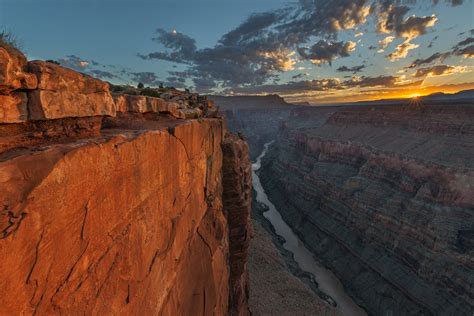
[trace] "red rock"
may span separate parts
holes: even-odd
[[[176,103],[163,100],[163,99],[151,97],[136,95],[131,95],[115,94],[114,97],[115,107],[117,112],[125,113],[126,112],[143,113],[156,112],[154,113],[168,114],[176,118],[186,118],[185,114],[182,111],[178,110],[179,105]]]
[[[0,272],[0,314],[57,314],[148,315],[153,314],[176,315],[227,315],[229,298],[228,229],[222,206],[222,152],[220,147],[223,131],[222,121],[209,119],[201,121],[182,121],[169,130],[159,121],[147,131],[106,130],[103,136],[64,144],[51,145],[37,152],[20,154],[13,158],[0,161],[0,197],[3,207],[0,213],[0,254],[2,261]]]
[[[28,93],[28,105],[30,113],[30,119],[34,120],[55,119],[68,117],[111,116],[115,115],[115,106],[107,83],[52,63],[48,63],[40,61],[33,61],[28,64],[28,70],[35,74],[38,78],[38,89]]]
[[[25,92],[14,92],[9,95],[0,95],[0,123],[15,123],[22,122],[26,121],[28,117],[27,104],[27,96]]]
[[[0,94],[8,94],[12,91],[19,89],[35,89],[37,85],[37,80],[35,75],[24,71],[26,64],[26,57],[19,51],[12,47],[0,47]]]

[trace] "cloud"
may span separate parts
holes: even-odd
[[[462,56],[465,58],[474,58],[474,45],[471,45],[464,48],[460,48],[455,50],[454,53],[455,55]]]
[[[453,7],[454,6],[462,5],[464,1],[462,0],[445,0],[446,3],[450,3]],[[439,0],[433,0],[434,5],[439,3]]]
[[[457,49],[458,49],[464,46],[474,43],[474,37],[470,37],[468,38],[467,38],[461,41],[452,48]]]
[[[108,79],[109,80],[117,78],[119,78],[116,74],[112,73],[112,72],[95,69],[91,70],[88,73],[99,79],[106,80]]]
[[[395,51],[386,56],[392,61],[395,61],[407,57],[409,51],[419,47],[419,45],[411,43],[411,41],[421,35],[426,34],[428,28],[433,27],[438,20],[435,15],[418,17],[418,16],[413,15],[405,19],[405,15],[409,12],[410,8],[404,5],[395,5],[393,1],[384,0],[375,3],[373,10],[377,13],[377,30],[379,33],[394,34],[394,37],[400,38],[404,38],[404,41],[395,48]],[[385,39],[379,42],[380,48],[379,52],[383,52],[383,49],[395,38],[387,37]]]
[[[383,88],[390,89],[400,88],[417,87],[424,81],[408,82],[404,81],[402,76],[398,76],[356,77],[355,76],[350,79],[343,81],[337,78],[332,78],[312,80],[294,81],[283,84],[275,84],[255,86],[238,87],[233,89],[227,89],[224,93],[231,94],[272,94],[276,93],[289,95],[298,93],[317,92],[326,92],[344,90],[353,88],[358,89]]]
[[[362,70],[367,66],[363,65],[359,65],[359,66],[348,67],[346,66],[342,66],[336,69],[336,71],[341,72],[351,72],[355,74],[355,73],[362,72]]]
[[[59,62],[61,66],[73,69],[74,70],[82,72],[90,65],[89,61],[83,59],[75,55],[69,55],[64,58],[58,59],[58,63]]]
[[[296,62],[301,59],[310,59],[317,63],[329,63],[335,57],[345,57],[356,45],[349,41],[340,47],[331,45],[334,41],[324,47],[319,47],[317,43],[306,49],[300,46],[307,45],[316,37],[335,38],[338,31],[352,29],[361,24],[365,23],[370,12],[368,0],[339,0],[335,1],[309,0],[301,0],[282,9],[251,15],[240,25],[223,36],[214,47],[209,48],[197,49],[195,40],[186,35],[175,31],[167,32],[161,29],[157,30],[158,36],[153,40],[163,46],[163,50],[137,55],[144,59],[151,60],[155,59],[187,64],[189,77],[194,81],[195,87],[213,88],[264,84],[265,82],[274,80],[279,73],[294,69]],[[333,53],[324,50],[337,49]]]
[[[405,40],[403,43],[396,46],[395,51],[387,55],[388,58],[392,61],[394,61],[408,57],[407,56],[409,51],[415,49],[419,47],[419,44],[414,44],[409,41],[411,40]]]
[[[300,73],[295,75],[294,76],[293,74],[292,79],[300,79],[306,76],[308,76],[308,74],[306,73]]]
[[[435,66],[423,68],[419,68],[413,76],[419,78],[417,77],[435,76],[448,75],[448,74],[464,72],[466,68],[464,67],[459,67],[444,65],[437,65]]]
[[[406,13],[408,13],[410,9],[409,7],[404,5],[400,6],[394,5],[392,1],[385,1],[377,2],[376,6],[378,22],[377,23],[377,29],[379,33],[393,33],[400,38],[413,39],[426,33],[428,28],[434,26],[437,20],[435,15],[419,17],[414,15],[407,18],[405,18]]]
[[[354,77],[349,80],[344,82],[344,85],[348,87],[392,87],[396,86],[396,84],[400,82],[400,77],[394,76],[386,76],[370,77],[366,77]]]
[[[252,14],[249,18],[236,28],[223,36],[219,42],[223,45],[229,46],[234,45],[240,42],[245,42],[257,37],[262,36],[267,28],[280,21],[283,17],[283,11],[274,11],[272,12],[267,12],[255,14]]]
[[[187,63],[192,60],[196,51],[196,44],[195,40],[190,37],[175,30],[168,32],[163,29],[157,29],[156,32],[159,36],[152,38],[153,41],[163,45],[166,49],[170,49],[172,52],[157,52],[151,53],[147,55],[138,55],[143,59],[159,59],[173,62],[182,63]]]
[[[434,36],[433,38],[428,45],[428,48],[432,48],[434,43],[439,37],[438,35]]]
[[[388,46],[395,38],[394,36],[386,36],[386,37],[378,42],[379,44],[379,48],[378,52],[380,53],[384,51]]]
[[[162,60],[186,65],[187,78],[194,83],[194,87],[202,92],[215,92],[227,89],[244,88],[250,85],[255,86],[267,85],[276,80],[280,73],[295,69],[296,64],[301,61],[309,61],[317,65],[330,64],[337,58],[347,57],[355,49],[356,43],[338,40],[339,31],[351,30],[356,38],[362,35],[360,26],[367,22],[369,15],[374,15],[376,19],[376,27],[378,32],[385,35],[379,44],[381,49],[386,49],[388,45],[397,39],[402,39],[392,52],[387,53],[387,58],[393,61],[408,57],[410,51],[420,46],[413,40],[427,33],[437,23],[437,17],[433,15],[421,16],[409,15],[412,3],[417,1],[373,0],[297,0],[280,9],[251,15],[238,26],[221,37],[213,47],[197,48],[196,41],[189,36],[174,30],[170,31],[158,29],[153,41],[160,45],[156,51],[138,55],[145,60]],[[463,47],[465,56],[470,56],[470,48]],[[450,0],[451,5],[456,5],[463,1]],[[374,49],[373,45],[368,49]]]
[[[321,40],[309,48],[299,48],[298,51],[301,57],[304,59],[310,60],[313,63],[318,65],[322,64],[327,63],[331,64],[332,60],[333,60],[339,57],[348,57],[350,52],[354,51],[356,46],[356,42],[332,42]]]
[[[437,52],[428,57],[423,59],[417,59],[414,61],[412,63],[408,68],[415,68],[425,64],[429,64],[439,60],[444,61],[448,56],[449,58],[450,53],[443,53]]]
[[[424,59],[417,59],[407,68],[416,68],[420,66],[426,64],[430,64],[439,61],[443,62],[447,58],[451,56],[462,56],[465,58],[474,58],[474,45],[471,43],[474,43],[474,39],[472,36],[461,41],[452,47],[452,51],[442,52],[437,52],[428,57]]]
[[[132,72],[131,74],[130,72],[131,79],[136,82],[146,84],[146,85],[155,84],[158,80],[158,78],[156,74],[152,72]]]

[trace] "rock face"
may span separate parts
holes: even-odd
[[[246,256],[249,238],[243,236],[248,230],[248,175],[240,170],[234,163],[249,164],[244,141],[230,137],[223,139],[226,132],[222,119],[195,115],[198,119],[177,119],[172,113],[174,109],[167,100],[145,98],[156,105],[146,109],[118,106],[104,83],[49,63],[31,62],[27,68],[38,77],[38,88],[27,91],[29,113],[24,122],[14,123],[4,118],[0,123],[0,253],[2,258],[0,266],[0,314],[49,315],[63,314],[138,315],[226,315],[231,311],[237,315],[247,315]],[[11,113],[10,103],[1,103],[0,113]],[[231,180],[223,181],[223,174],[238,171]],[[10,83],[3,81],[0,85],[11,87]],[[8,90],[8,97],[18,92]],[[0,58],[3,64],[11,62]]]
[[[41,61],[33,61],[28,64],[28,70],[36,75],[38,79],[38,88],[33,91],[29,92],[29,108],[31,120],[57,119],[67,117],[80,117],[101,116],[106,115],[113,116],[115,113],[115,107],[107,83],[62,67],[55,64]]]
[[[229,223],[230,235],[230,287],[231,295],[230,306],[232,315],[248,315],[248,297],[249,293],[248,284],[248,274],[247,270],[248,250],[251,234],[250,228],[251,196],[252,185],[251,164],[249,160],[249,149],[247,143],[243,140],[231,134],[227,134],[223,144],[224,161],[223,164],[223,182],[225,187],[230,189],[224,191],[223,200]]]
[[[472,104],[438,104],[419,108],[403,105],[372,107],[307,109],[295,111],[283,128],[275,144],[265,157],[260,177],[271,200],[304,242],[341,280],[351,295],[374,315],[390,313],[401,315],[471,315],[474,310],[474,250],[473,246],[474,218],[474,172],[473,168],[474,140],[473,124],[474,108]]]

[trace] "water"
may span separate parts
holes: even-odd
[[[293,254],[294,259],[301,269],[306,272],[311,274],[317,282],[320,290],[331,297],[337,304],[337,309],[345,315],[352,316],[367,315],[365,311],[361,308],[346,294],[343,286],[333,273],[325,268],[315,260],[313,254],[309,251],[283,219],[274,205],[268,198],[262,186],[256,171],[261,168],[261,160],[267,152],[268,148],[273,142],[268,142],[264,147],[263,151],[252,166],[253,186],[257,193],[256,197],[257,201],[264,204],[268,207],[268,211],[263,213],[264,217],[271,223],[275,230],[276,234],[285,239],[284,248]]]

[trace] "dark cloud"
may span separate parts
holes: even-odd
[[[227,90],[226,93],[245,94],[256,94],[265,93],[269,94],[276,93],[292,93],[308,91],[319,91],[340,90],[345,88],[342,85],[340,80],[336,79],[322,79],[320,80],[315,80],[295,81],[283,84],[272,84],[257,86],[238,87],[236,88]]]
[[[273,12],[267,12],[255,14],[251,15],[248,19],[236,28],[223,36],[219,42],[225,46],[231,46],[241,42],[245,42],[253,39],[257,37],[262,36],[266,29],[271,26],[283,19],[282,12],[278,11]]]
[[[348,54],[355,49],[356,43],[352,42],[333,42],[324,40],[320,40],[310,48],[298,48],[298,52],[303,59],[307,59],[316,64],[322,64],[327,63],[331,64],[332,60],[333,60],[339,57],[347,57],[351,54]]]
[[[458,49],[464,46],[474,43],[474,37],[471,37],[467,38],[461,41],[456,45],[452,48],[454,49]]]
[[[451,56],[462,56],[466,58],[474,58],[474,37],[470,37],[465,39],[454,45],[451,51],[443,52],[437,52],[426,58],[422,59],[417,59],[407,68],[416,68],[422,65],[426,64],[430,64],[439,61],[443,62],[447,58]]]
[[[104,80],[110,80],[119,77],[115,74],[111,72],[95,69],[87,72],[97,78]]]
[[[439,37],[438,35],[434,37],[433,38],[428,45],[428,48],[432,48],[434,43]]]
[[[285,71],[292,70],[297,57],[296,52],[298,47],[304,45],[315,36],[335,38],[338,31],[345,29],[352,29],[365,22],[369,12],[368,0],[337,0],[333,1],[311,0],[302,0],[283,9],[252,15],[236,28],[223,36],[213,48],[196,49],[195,41],[189,37],[178,32],[165,32],[161,29],[155,40],[163,46],[166,50],[138,55],[144,59],[157,59],[189,64],[188,74],[197,86],[207,89],[213,86],[231,87],[250,85],[260,85],[275,79],[278,73]],[[327,57],[321,46],[307,49],[299,49],[304,54],[304,58],[321,57],[327,62],[332,61],[331,56]],[[336,52],[336,56],[347,56],[347,46],[342,46],[343,50]]]
[[[388,56],[392,61],[407,57],[409,52],[420,45],[410,42],[417,37],[426,33],[437,21],[436,16],[421,16],[409,15],[410,7],[417,1],[373,0],[298,0],[282,9],[250,15],[246,20],[234,29],[223,35],[214,47],[198,49],[194,39],[177,31],[168,32],[162,29],[157,30],[157,35],[153,40],[162,46],[159,51],[138,55],[144,59],[170,61],[187,65],[187,79],[193,81],[196,89],[203,89],[207,92],[219,89],[266,85],[275,80],[281,72],[293,70],[297,61],[308,60],[318,64],[330,64],[335,58],[348,56],[354,48],[355,43],[337,41],[337,34],[342,30],[355,30],[364,24],[371,13],[376,16],[378,32],[388,34],[384,43],[389,45],[389,39],[401,38],[405,39]],[[449,0],[452,5],[460,4],[460,0]],[[376,49],[373,45],[368,49]]]
[[[408,68],[415,68],[425,64],[430,64],[437,61],[443,61],[448,57],[450,56],[450,53],[443,53],[437,52],[428,57],[423,59],[417,59],[414,61],[412,63]]]
[[[302,73],[299,74],[294,75],[293,74],[292,79],[300,79],[304,77],[306,75]]]
[[[163,29],[157,29],[156,32],[158,35],[152,39],[154,41],[162,45],[167,49],[172,51],[164,52],[156,52],[150,53],[146,55],[138,54],[139,57],[143,59],[156,59],[179,63],[188,63],[192,61],[196,50],[196,44],[195,40],[190,37],[175,30],[168,32]]]
[[[464,1],[462,0],[445,0],[446,3],[450,3],[453,7],[454,6],[462,5]],[[439,0],[433,0],[434,5],[439,3]]]
[[[437,66],[423,68],[419,68],[413,76],[418,78],[421,77],[425,77],[429,75],[436,76],[452,73],[454,71],[455,71],[456,67],[452,66],[444,65],[435,65]]]
[[[64,58],[59,59],[57,60],[60,64],[61,66],[73,69],[74,70],[82,72],[89,67],[90,63],[90,62],[79,57],[75,55],[69,55]]]
[[[361,65],[357,66],[350,67],[344,66],[338,67],[336,71],[341,72],[351,72],[355,74],[362,71],[366,66],[364,65]]]
[[[350,80],[344,82],[344,85],[348,87],[394,87],[399,81],[399,77],[395,76],[389,76],[367,77],[363,77],[365,76],[358,78],[353,78]]]
[[[474,58],[474,45],[471,45],[463,48],[459,48],[454,51],[454,54],[458,56],[462,56],[466,58]]]
[[[152,72],[131,72],[130,75],[132,80],[138,83],[149,84],[147,85],[154,84],[157,82],[158,78],[156,74]]]
[[[363,76],[361,77],[352,77],[348,80],[342,81],[338,79],[323,79],[313,80],[295,81],[283,84],[271,84],[256,86],[239,87],[234,89],[229,89],[224,92],[226,93],[239,94],[260,94],[264,93],[271,94],[275,93],[288,94],[302,92],[311,92],[334,91],[355,88],[361,88],[365,89],[372,88],[382,88],[391,89],[398,88],[417,87],[424,81],[422,80],[406,83],[402,81],[401,77],[395,76],[389,76],[367,77]]]
[[[418,43],[414,45],[411,41],[421,35],[426,34],[428,28],[434,26],[437,20],[436,15],[420,17],[413,15],[406,18],[405,16],[411,9],[405,5],[398,5],[398,1],[383,0],[376,2],[373,6],[373,11],[376,12],[377,18],[377,32],[382,33],[393,34],[397,37],[406,39],[396,47],[395,51],[387,55],[388,58],[393,61],[407,57],[409,51],[419,47]],[[393,37],[387,37],[382,43],[389,44],[393,39]],[[383,42],[388,39],[390,41]]]

